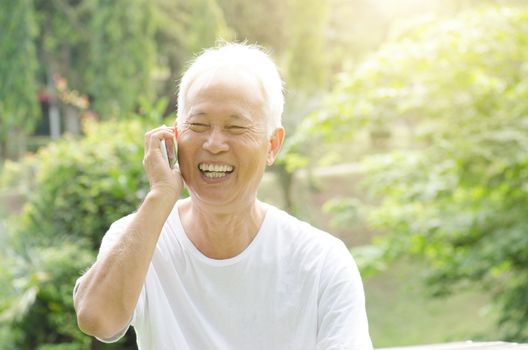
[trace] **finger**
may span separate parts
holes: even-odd
[[[167,129],[168,127],[164,125],[163,125],[156,128],[149,130],[144,134],[145,138],[148,138],[153,134],[161,130]]]
[[[159,144],[161,140],[166,140],[166,142],[173,139],[174,133],[173,129],[168,127],[163,126],[150,131],[145,134],[145,150],[157,149],[161,148]]]
[[[165,130],[161,130],[157,132],[152,134],[148,140],[148,144],[149,148],[154,149],[159,148],[160,143],[163,139],[167,144],[171,139],[172,141],[173,134],[171,131]]]
[[[149,140],[152,136],[160,132],[161,131],[167,131],[174,132],[174,130],[172,127],[168,127],[168,126],[163,125],[156,128],[152,129],[148,131],[144,134],[145,141]]]

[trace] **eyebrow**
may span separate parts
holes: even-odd
[[[237,114],[231,114],[229,117],[229,118],[242,121],[251,122],[251,119],[245,116]],[[207,117],[208,115],[207,113],[199,111],[198,111],[189,115],[188,118],[197,117]]]
[[[196,112],[191,114],[190,115],[189,113],[188,118],[202,116],[206,116],[207,114],[203,112]]]
[[[228,116],[232,119],[239,120],[247,122],[251,122],[251,119],[243,115],[235,114]]]

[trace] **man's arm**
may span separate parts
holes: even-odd
[[[143,163],[152,188],[131,221],[111,246],[79,280],[74,295],[74,304],[80,329],[84,332],[102,339],[110,339],[124,329],[130,321],[142,288],[159,235],[166,220],[173,208],[183,187],[183,181],[178,169],[171,170],[163,160],[159,146],[159,141],[164,138],[172,137],[171,128],[161,127],[148,132],[145,136],[145,157]]]
[[[369,334],[363,286],[358,269],[349,251],[343,243],[339,242],[327,255],[320,279],[320,292],[318,307],[318,317],[317,350],[372,350],[372,344]]]

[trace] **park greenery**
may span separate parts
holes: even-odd
[[[367,156],[363,159],[364,185],[371,198],[362,202],[345,200],[338,206],[341,216],[360,211],[371,228],[388,234],[378,239],[377,249],[367,251],[366,261],[371,269],[378,268],[381,260],[386,263],[402,257],[421,259],[428,267],[424,278],[432,294],[439,296],[455,292],[463,288],[482,288],[491,292],[500,311],[500,324],[507,339],[528,340],[528,232],[527,209],[528,151],[528,11],[505,8],[493,8],[468,13],[447,21],[427,20],[397,32],[386,45],[352,72],[343,74],[339,83],[328,97],[328,107],[305,121],[305,129],[332,140],[353,139],[361,130],[377,137],[389,138],[394,131],[402,128],[407,137],[407,143],[388,152]]]
[[[27,164],[38,175],[24,187],[31,193],[28,203],[18,217],[9,223],[7,243],[2,249],[2,256],[9,267],[0,278],[8,280],[2,286],[2,321],[9,321],[14,332],[0,342],[2,348],[38,349],[47,343],[46,349],[54,349],[50,344],[71,343],[71,347],[61,346],[56,349],[74,349],[87,348],[92,342],[77,329],[75,316],[73,312],[72,287],[80,272],[93,262],[103,234],[114,220],[134,210],[148,188],[148,183],[142,169],[143,151],[141,141],[147,124],[138,119],[124,122],[114,121],[89,125],[82,141],[66,137],[40,150]],[[21,171],[17,164],[9,162],[4,167],[4,179],[15,177]]]
[[[149,187],[142,168],[144,131],[163,123],[171,124],[174,116],[176,81],[190,58],[219,39],[256,42],[269,49],[280,66],[287,87],[284,121],[288,136],[278,163],[271,169],[282,192],[285,209],[297,210],[292,188],[297,170],[314,168],[337,152],[340,161],[358,161],[362,172],[362,197],[334,199],[324,207],[334,215],[334,221],[354,228],[360,222],[377,235],[373,244],[353,251],[365,276],[404,258],[425,265],[423,280],[432,296],[441,297],[466,289],[481,289],[493,295],[502,339],[528,342],[528,222],[523,212],[528,204],[528,137],[528,9],[511,0],[511,6],[490,6],[488,1],[443,1],[444,14],[399,22],[379,10],[384,1],[303,0],[266,0],[255,2],[239,0],[130,0],[126,4],[99,0],[7,1],[0,13],[0,26],[3,30],[0,52],[5,59],[0,64],[0,158],[11,158],[0,164],[0,190],[13,188],[24,201],[20,211],[7,215],[8,205],[0,203],[0,348],[52,350],[95,349],[135,349],[133,333],[115,345],[103,345],[77,329],[71,294],[76,278],[94,261],[102,235],[114,220],[136,209]],[[30,154],[10,153],[9,144],[15,139],[29,137],[38,120],[37,93],[41,88],[50,92],[52,109],[63,114],[74,108],[79,114],[89,109],[99,117],[82,123],[82,135],[68,133]],[[338,152],[342,147],[365,151]]]
[[[34,126],[37,116],[37,102],[35,98],[37,87],[35,76],[37,68],[37,62],[34,38],[36,34],[34,15],[30,1],[24,1],[16,2],[10,1],[2,4],[2,11],[0,11],[0,23],[3,33],[1,37],[0,54],[2,61],[0,67],[0,158],[6,154],[6,142],[9,130],[24,129],[27,133]],[[11,33],[8,39],[4,33]]]

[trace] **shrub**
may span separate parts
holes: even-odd
[[[0,232],[0,239],[4,243],[0,249],[0,260],[4,268],[0,273],[0,345],[19,348],[52,349],[88,349],[94,340],[84,335],[77,327],[72,298],[72,291],[75,281],[94,259],[102,237],[113,221],[135,210],[148,188],[148,183],[142,167],[144,131],[150,128],[148,123],[136,119],[125,121],[111,121],[99,124],[89,124],[86,128],[86,136],[81,138],[66,137],[53,143],[42,149],[30,159],[20,160],[20,166],[14,164],[4,167],[0,179],[0,184],[24,188],[27,200],[20,215],[6,220],[6,233]],[[121,345],[113,345],[108,348],[126,348]]]
[[[42,245],[54,244],[69,239],[80,240],[90,248],[97,249],[103,235],[110,223],[134,210],[148,189],[148,183],[142,168],[144,123],[137,121],[91,124],[87,129],[86,137],[80,140],[67,137],[38,152],[38,174],[31,194],[21,216],[21,226],[18,231],[24,241]]]

